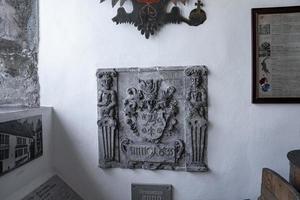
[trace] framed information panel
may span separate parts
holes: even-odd
[[[300,103],[300,6],[298,7],[261,8],[252,9],[252,23],[253,55],[253,68],[252,103]]]

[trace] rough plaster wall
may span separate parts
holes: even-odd
[[[204,25],[197,27],[190,27],[186,25],[168,25],[162,28],[158,36],[146,41],[132,25],[115,25],[111,21],[117,9],[111,9],[111,1],[99,5],[97,0],[43,0],[41,4],[41,32],[40,71],[42,104],[55,106],[55,166],[61,176],[87,200],[130,200],[130,184],[134,182],[151,183],[166,183],[174,185],[174,200],[239,200],[248,198],[255,200],[259,193],[262,167],[270,167],[287,178],[289,169],[286,154],[291,149],[300,148],[300,127],[299,123],[300,111],[299,105],[251,105],[251,7],[294,5],[300,4],[298,0],[205,0],[208,19]],[[123,169],[103,170],[97,167],[98,159],[96,98],[96,69],[103,67],[119,67],[188,65],[205,64],[210,69],[209,82],[209,117],[210,123],[208,143],[208,161],[211,171],[205,174],[167,171],[121,170]]]
[[[0,3],[0,106],[24,106],[35,107],[39,106],[39,85],[37,69],[38,39],[38,0],[1,0]]]

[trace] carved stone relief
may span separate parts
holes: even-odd
[[[98,113],[99,117],[98,124],[100,134],[102,140],[103,154],[103,160],[106,167],[113,166],[113,163],[119,161],[117,153],[118,133],[117,104],[117,96],[116,89],[117,85],[116,80],[117,73],[114,71],[110,72],[100,72],[96,74],[99,80],[98,106]]]
[[[100,167],[105,168],[119,167],[124,168],[140,168],[153,170],[160,169],[175,170],[198,171],[204,172],[208,170],[206,162],[207,127],[208,123],[207,90],[207,70],[205,66],[195,66],[191,67],[146,68],[110,69],[99,69],[97,73],[98,85],[98,121],[99,143],[99,161]]]
[[[187,168],[193,171],[207,171],[207,166],[205,160],[205,156],[207,136],[208,115],[207,94],[207,69],[203,68],[192,67],[185,70],[185,74],[190,78],[187,81],[190,86],[186,92],[186,103],[187,111],[186,109],[187,117],[187,128],[186,132],[187,142],[192,147],[186,153],[187,157],[189,158],[187,164]]]
[[[38,0],[0,0],[0,106],[22,106],[35,107],[39,106],[39,85],[37,69],[38,47],[39,40],[38,31]]]

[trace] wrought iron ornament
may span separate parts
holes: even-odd
[[[180,14],[180,9],[177,5],[178,1],[179,1],[185,5],[187,0],[131,0],[133,6],[133,10],[131,13],[127,13],[123,6],[126,0],[120,0],[120,8],[118,8],[117,15],[112,19],[116,24],[127,23],[134,24],[141,33],[143,35],[148,39],[150,35],[154,35],[154,34],[162,25],[170,23],[179,24],[183,22],[189,25],[193,26],[197,26],[204,23],[207,19],[205,11],[202,9],[203,5],[202,1],[198,0],[195,4],[196,8],[191,11],[188,19]],[[174,5],[169,13],[166,11],[167,7],[171,1]],[[119,0],[112,0],[112,5],[113,7],[117,4]],[[106,0],[100,0],[100,2],[104,2]]]
[[[208,119],[207,92],[207,69],[203,66],[194,66],[192,67],[146,68],[114,69],[99,69],[97,73],[98,83],[98,121],[99,143],[99,163],[102,168],[120,167],[125,168],[139,168],[155,170],[160,169],[175,170],[198,171],[204,172],[208,170],[206,162],[207,133]]]

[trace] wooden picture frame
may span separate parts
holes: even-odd
[[[300,103],[300,6],[295,6],[291,7],[261,8],[256,8],[252,9],[252,74],[252,103]]]

